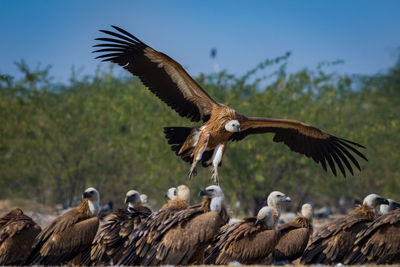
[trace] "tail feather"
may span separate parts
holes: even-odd
[[[191,163],[193,162],[193,157],[188,155],[190,151],[189,149],[179,154],[179,152],[192,130],[198,129],[194,127],[164,127],[164,133],[166,138],[171,146],[171,150],[175,152],[176,155],[186,162]],[[212,157],[214,150],[208,150],[203,153],[201,161],[203,167],[207,167],[212,164],[207,163]]]

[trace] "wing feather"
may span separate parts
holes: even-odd
[[[181,65],[168,56],[153,49],[128,32],[116,26],[112,26],[117,32],[102,30],[100,31],[116,38],[97,38],[96,40],[104,42],[93,46],[102,48],[93,52],[100,53],[106,53],[95,57],[106,61],[110,61],[119,65],[140,78],[144,85],[148,87],[151,92],[173,109],[181,116],[189,118],[191,121],[208,120],[214,106],[219,104],[211,98],[189,74],[185,71]]]
[[[273,142],[282,142],[290,148],[291,150],[312,158],[315,162],[320,163],[323,169],[327,171],[327,162],[333,174],[337,176],[336,165],[344,177],[347,169],[353,174],[353,170],[351,166],[350,161],[360,170],[360,166],[358,162],[352,154],[353,153],[367,161],[367,158],[358,150],[354,147],[365,148],[361,145],[351,141],[333,136],[307,124],[298,121],[281,119],[249,117],[241,116],[240,122],[242,131],[233,134],[229,139],[233,141],[239,141],[251,134],[274,133]]]

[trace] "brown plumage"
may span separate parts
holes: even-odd
[[[118,264],[153,265],[163,265],[167,264],[180,265],[201,264],[203,260],[203,256],[204,250],[209,244],[217,233],[222,225],[226,223],[229,219],[223,203],[223,194],[219,187],[215,186],[211,186],[201,192],[209,197],[204,198],[202,203],[188,208],[178,212],[160,224],[151,239],[141,238],[136,242],[137,247],[135,253],[137,262],[131,263],[123,261]]]
[[[41,230],[40,226],[35,223],[29,216],[25,215],[21,209],[16,208],[0,217],[0,265],[19,265],[23,263],[26,256],[31,249],[32,243]]]
[[[274,228],[274,221],[272,208],[268,207],[263,207],[259,212],[257,216],[243,219],[243,221],[223,226],[211,245],[205,252],[206,257],[204,262],[205,264],[220,265],[226,265],[232,262],[236,261],[242,264],[261,264],[273,251],[278,240],[279,234]]]
[[[144,251],[151,249],[151,245],[157,232],[159,227],[169,218],[173,217],[179,211],[189,208],[188,202],[190,197],[190,191],[188,187],[184,185],[180,185],[175,190],[173,199],[171,199],[158,211],[153,213],[146,219],[133,231],[129,234],[128,241],[125,243],[122,249],[122,257],[115,263],[129,265],[137,264],[141,260],[139,255],[136,254],[137,247]]]
[[[228,141],[239,141],[251,134],[274,133],[274,142],[283,142],[292,150],[311,158],[326,170],[328,164],[335,176],[336,174],[335,163],[345,177],[347,168],[353,175],[352,163],[360,170],[359,164],[352,152],[366,160],[368,159],[354,147],[364,147],[358,144],[329,134],[307,124],[298,121],[270,118],[247,117],[237,112],[233,109],[217,102],[208,95],[195,80],[191,78],[181,65],[166,55],[153,49],[128,32],[120,28],[113,26],[117,32],[102,30],[100,31],[116,38],[97,38],[101,43],[94,46],[102,49],[94,51],[104,53],[96,58],[98,58],[119,64],[134,75],[138,76],[146,87],[160,99],[177,112],[180,116],[188,118],[193,121],[203,120],[205,124],[198,127],[165,127],[164,132],[173,151],[185,161],[193,163],[188,176],[196,175],[196,167],[199,160],[205,166],[213,165],[213,178],[218,184],[218,167],[221,162]]]
[[[52,221],[36,238],[29,256],[25,263],[27,265],[53,265],[64,264],[74,259],[74,264],[80,263],[80,254],[89,248],[97,231],[99,223],[97,215],[99,211],[99,194],[97,190],[93,188],[87,188],[84,193],[84,201],[75,208],[63,214]]]
[[[301,263],[306,264],[314,264],[318,263],[325,264],[332,264],[342,262],[348,256],[352,249],[358,233],[367,228],[369,223],[374,219],[377,213],[376,208],[379,204],[388,203],[387,200],[380,197],[374,194],[371,194],[364,199],[363,205],[356,208],[349,214],[341,218],[337,219],[321,228],[312,238],[312,242],[306,249],[301,258]]]
[[[362,230],[357,236],[357,240],[355,241],[355,245],[350,256],[343,262],[346,264],[363,264],[367,263],[384,264],[400,264],[400,209],[392,211],[377,218],[367,228]]]
[[[292,221],[284,224],[278,227],[278,230],[280,234],[280,238],[275,248],[274,253],[274,262],[291,262],[295,260],[300,257],[303,253],[308,243],[310,237],[313,231],[312,222],[312,208],[310,204],[304,204],[302,207],[302,212]]]
[[[126,193],[125,203],[129,205],[127,209],[118,209],[106,217],[104,222],[101,226],[94,239],[92,245],[90,252],[90,257],[86,257],[85,261],[82,261],[81,264],[86,265],[91,265],[110,264],[120,259],[123,249],[124,243],[128,240],[128,236],[134,231],[135,231],[140,223],[151,214],[151,210],[148,208],[142,205],[140,194],[136,190],[131,190]]]

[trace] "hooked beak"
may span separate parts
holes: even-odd
[[[258,219],[256,220],[254,225],[256,226],[261,223],[261,220]]]
[[[133,196],[129,196],[125,198],[125,204],[126,204],[132,201],[133,200]]]
[[[169,199],[168,194],[170,192],[167,191],[164,196],[165,198]]]
[[[240,125],[237,126],[237,131],[240,132],[241,128],[240,129]]]
[[[90,194],[88,192],[84,192],[83,194],[83,198],[90,198]]]
[[[291,202],[292,201],[290,197],[289,196],[285,196],[285,197],[284,201],[287,202]]]
[[[210,194],[207,190],[203,189],[205,190],[200,191],[200,196],[207,196],[205,195],[209,196]]]

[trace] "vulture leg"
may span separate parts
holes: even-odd
[[[219,185],[219,181],[218,168],[219,164],[220,164],[225,151],[226,146],[226,142],[222,144],[219,144],[215,149],[211,161],[212,159],[212,165],[213,165],[211,169],[212,173],[211,179],[215,181],[213,182],[217,185]]]
[[[197,174],[197,167],[196,169],[197,164],[201,159],[203,154],[207,147],[210,135],[209,133],[205,134],[201,133],[200,137],[199,138],[197,146],[195,148],[194,152],[192,165],[188,175],[189,175],[189,178],[191,178]]]

